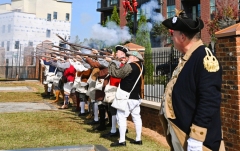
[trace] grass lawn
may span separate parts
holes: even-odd
[[[58,146],[69,146],[78,145],[97,144],[102,145],[111,151],[168,151],[168,148],[153,139],[148,136],[142,136],[143,146],[133,145],[128,142],[135,138],[135,131],[133,128],[129,128],[129,133],[126,135],[127,147],[115,148],[111,148],[109,145],[113,142],[118,140],[118,137],[112,138],[101,138],[100,135],[109,132],[109,128],[103,132],[98,132],[92,131],[92,126],[86,124],[87,120],[83,118],[78,117],[76,113],[72,112],[70,108],[69,110],[41,111],[30,112],[8,113],[0,113],[0,150],[6,149],[4,150],[27,148],[38,148]],[[36,92],[0,92],[0,102],[37,102],[43,102],[41,95],[43,91],[43,86],[36,82],[19,82],[14,84],[14,86],[25,86],[34,87],[34,89],[39,90]],[[12,83],[0,83],[0,87],[4,85],[5,86],[12,86]]]
[[[28,91],[24,92],[10,92],[0,91],[0,102],[38,102],[43,100],[42,95],[41,95],[44,91],[43,85],[39,82],[28,82],[20,81],[6,82],[2,82],[1,80],[0,85],[0,87],[12,87],[21,86],[25,86],[31,89],[31,92]]]

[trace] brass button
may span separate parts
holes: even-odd
[[[201,132],[199,133],[202,135],[205,133]]]

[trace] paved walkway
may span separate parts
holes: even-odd
[[[27,149],[11,150],[3,150],[6,151],[109,151],[106,148],[100,145],[83,145],[79,146],[62,146],[58,147],[42,148],[31,148]]]
[[[20,102],[22,103],[16,102],[8,102],[6,103],[0,103],[0,113],[11,112],[21,112],[25,111],[23,112],[33,111],[40,110],[38,111],[45,110],[57,110],[57,108],[56,108],[52,105],[46,102],[47,103],[36,103]]]
[[[17,86],[13,87],[0,87],[0,91],[8,91],[9,93],[9,91],[13,92],[20,91],[31,91],[33,90],[29,87],[25,86]]]

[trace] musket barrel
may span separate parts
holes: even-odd
[[[88,47],[79,45],[72,43],[71,43],[64,41],[63,43],[73,46],[79,47],[93,51],[95,49]],[[99,50],[96,51],[101,52],[107,54],[111,54],[111,53]]]

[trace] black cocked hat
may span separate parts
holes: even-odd
[[[115,48],[117,52],[119,50],[124,52],[125,54],[129,51],[128,48],[125,47],[121,45],[116,45]]]
[[[183,10],[179,11],[176,8],[176,16],[167,19],[162,22],[163,25],[168,28],[174,30],[176,30],[184,32],[199,32],[203,29],[204,25],[203,21],[199,18],[196,18],[196,20],[194,20],[190,18],[188,18]]]

